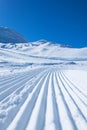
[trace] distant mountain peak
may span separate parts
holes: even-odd
[[[1,26],[0,29],[0,43],[27,43],[28,42],[22,35],[15,31],[7,27],[5,27]]]
[[[32,45],[34,45],[38,46],[42,44],[46,44],[47,43],[48,44],[57,46],[65,48],[73,48],[68,44],[62,44],[64,43],[61,44],[56,42],[50,41],[48,41],[44,39],[41,39],[35,42],[32,42]]]
[[[48,41],[44,39],[41,39],[36,42],[47,43]]]

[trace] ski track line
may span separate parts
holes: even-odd
[[[78,130],[78,129],[74,120],[71,112],[67,103],[67,100],[66,100],[63,92],[61,88],[62,86],[60,84],[59,73],[57,73],[57,77],[56,75],[57,81],[56,79],[58,86],[62,99],[63,103],[66,109],[67,115],[68,116],[71,123],[71,125],[73,129],[74,130]]]
[[[29,75],[30,74],[26,75],[24,75],[19,77],[15,77],[15,79],[9,80],[8,83],[3,83],[3,85],[1,85],[0,90],[1,92],[1,90],[6,88],[7,86],[8,84],[8,86],[15,83],[15,82],[19,82],[18,81],[23,79],[25,76],[28,77]]]
[[[0,89],[4,87],[4,85],[5,87],[7,83],[8,85],[13,81],[14,83],[14,80],[17,81],[19,79],[21,79],[25,77],[26,75],[26,77],[29,76],[33,75],[34,73],[34,75],[38,73],[39,70],[40,72],[44,70],[40,70],[40,68],[37,72],[37,70],[33,72],[29,73],[31,72],[24,73],[24,72],[20,75],[16,75],[18,76],[11,79],[10,79],[8,75],[7,78],[8,76],[8,80],[9,81],[5,82],[0,83]],[[17,79],[17,80],[16,80],[16,79]]]
[[[40,129],[38,130],[44,130],[45,122],[46,113],[47,101],[48,87],[50,75],[50,72],[49,75],[48,79],[46,79],[46,82],[43,95],[41,104],[40,105],[40,109],[38,114],[37,123],[36,122],[37,126],[36,124],[36,130]],[[39,126],[38,124],[39,122]]]
[[[66,78],[68,77],[62,72],[62,73],[67,80],[68,81],[72,84],[72,87],[73,85],[77,90],[77,92],[78,90],[80,94],[82,94],[87,100],[87,95],[85,94],[79,89],[78,88],[75,84],[74,86],[74,83],[73,83],[68,79],[70,78]]]
[[[42,77],[41,77],[39,81],[34,88],[31,94],[29,94],[29,95],[24,103],[15,117],[12,122],[8,127],[7,130],[12,130],[10,129],[14,130],[18,130],[19,128],[22,129],[26,129],[26,126],[29,120],[35,105],[35,103],[38,97],[38,95],[41,89],[41,85],[42,85],[46,76],[46,75]]]
[[[23,85],[16,89],[14,90],[16,91],[14,91],[6,97],[0,102],[1,104],[5,104],[6,102],[6,105],[9,101],[12,95],[18,94],[17,95],[21,93],[22,91],[23,93],[24,88],[25,90],[26,84],[23,84]],[[30,84],[26,85],[30,87],[26,88],[28,91],[28,89],[31,90],[31,85]],[[30,83],[32,79],[29,79],[28,83],[30,80]],[[36,80],[36,79],[35,78],[35,80]]]
[[[81,98],[77,95],[79,94],[77,94],[73,91],[73,87],[72,87],[69,85],[67,83],[63,77],[62,77],[60,73],[60,77],[61,76],[63,81],[65,85],[66,86],[68,86],[66,88],[69,93],[70,93],[73,98],[73,99],[76,103],[79,109],[80,109],[84,116],[87,123],[87,106],[85,102],[83,101],[84,99],[82,101],[82,96]]]
[[[3,85],[8,83],[21,77],[22,77],[22,74],[16,74],[18,75],[11,76],[7,75],[5,79],[4,76],[2,81],[0,81],[0,87],[0,89],[2,85],[3,87]],[[24,73],[23,77],[28,74]]]
[[[54,87],[55,95],[57,106],[58,111],[59,115],[59,119],[61,127],[61,129],[59,130],[76,130],[72,128],[74,127],[71,125],[73,125],[70,119],[70,117],[68,113],[68,110],[65,108],[67,108],[64,102],[64,100],[62,96],[62,93],[60,88],[58,79],[57,78],[57,74],[55,74],[60,72],[55,72],[54,81]]]
[[[53,104],[52,97],[52,74],[51,72],[49,80],[48,89],[47,102],[47,106],[45,120],[45,125],[44,130],[55,130],[56,126],[55,127],[54,116]]]
[[[40,94],[39,92],[38,99],[37,100],[34,108],[31,116],[27,126],[26,129],[27,130],[43,130],[44,126],[45,118],[46,105],[46,101],[48,86],[49,74],[48,72],[48,76],[44,79],[44,82],[41,87]]]
[[[81,130],[84,129],[85,130],[87,127],[87,122],[85,117],[76,103],[73,98],[67,90],[67,88],[65,88],[64,82],[63,84],[61,77],[60,79],[60,75],[59,77],[60,83],[62,87],[63,88],[61,88],[64,95],[65,101],[66,99],[67,105],[68,105],[72,115],[74,121],[77,127],[77,129]],[[58,75],[59,75],[59,74],[58,73]]]
[[[42,67],[44,68],[40,68],[26,72],[23,72],[20,74],[15,78],[15,75],[5,77],[1,82],[0,85],[1,85],[0,92],[0,100],[1,100],[0,104],[3,105],[7,104],[8,105],[6,109],[8,109],[8,111],[6,119],[4,123],[0,124],[1,126],[0,130],[87,130],[87,112],[86,107],[87,109],[87,105],[85,102],[87,99],[87,95],[82,92],[78,87],[74,85],[64,73],[64,72],[60,70],[58,70],[57,66],[56,68]],[[20,96],[24,97],[21,100],[20,106],[18,103],[14,110],[15,113],[11,113],[8,108],[10,99],[13,94],[17,94],[19,97],[20,93],[24,94]],[[3,111],[4,110],[6,108],[2,107]],[[3,84],[7,81],[6,85]],[[8,85],[9,87],[5,89]],[[5,126],[4,125],[6,122]],[[5,80],[6,77],[6,81]]]
[[[38,84],[39,80],[40,80],[41,76],[35,81],[35,83],[29,88],[28,91],[27,91],[26,96],[23,97],[21,101],[20,104],[17,104],[17,107],[16,108],[18,109],[15,111],[15,113],[11,113],[9,114],[5,122],[5,127],[3,126],[3,124],[1,124],[1,130],[6,129],[10,123],[11,123],[10,120],[13,120],[16,114],[17,114],[21,107],[21,108],[24,102],[26,101],[27,97],[30,94],[30,95],[34,88],[34,89],[36,84]],[[43,77],[47,75],[46,71],[42,76]],[[9,108],[7,108],[9,113]],[[11,114],[11,117],[10,117],[10,114]],[[12,108],[13,109],[14,107]],[[8,107],[10,107],[8,106]],[[15,109],[14,109],[15,110]],[[11,119],[10,118],[11,118]],[[9,120],[10,119],[10,120]],[[3,127],[4,127],[4,128]],[[22,128],[21,129],[22,129]]]
[[[7,94],[8,97],[8,95],[14,91],[15,91],[16,88],[22,86],[22,83],[23,85],[25,80],[25,84],[27,82],[30,77],[29,76],[27,80],[26,77],[24,79],[17,83],[11,86],[2,92],[0,94],[0,101],[4,98],[5,98]],[[7,93],[7,91],[8,91],[8,92]]]
[[[84,104],[87,105],[86,101],[87,103],[87,95],[83,93],[80,89],[77,88],[79,87],[77,87],[67,78],[65,74],[63,74],[63,75],[65,79],[73,88],[74,90],[75,88],[75,90],[78,94],[81,98],[82,97]],[[74,85],[74,86],[73,87],[73,85]]]
[[[59,76],[60,80],[63,86],[67,93],[70,97],[73,102],[73,105],[74,103],[77,108],[81,116],[82,116],[86,123],[87,123],[87,121],[86,117],[83,113],[80,107],[81,104],[80,103],[78,107],[78,103],[76,101],[76,97],[75,100],[72,94],[71,96],[70,90],[68,90],[61,78],[59,74]],[[86,110],[86,112],[87,112],[87,111]]]
[[[64,81],[67,85],[73,92],[79,99],[87,108],[86,100],[81,98],[80,98],[82,95],[79,96],[78,94],[79,93],[74,90],[74,87],[70,86],[70,85],[62,74],[60,72],[60,75]],[[85,102],[83,101],[85,100]],[[83,97],[83,98],[84,98],[85,97]]]
[[[23,74],[22,79],[20,76],[18,79],[18,76],[16,81],[16,79],[12,82],[8,84],[5,85],[7,89],[7,85],[11,85],[12,83],[12,85],[16,83],[14,82],[18,83],[17,82],[25,78],[26,79],[27,78],[31,78],[37,75],[39,72],[37,73],[38,72],[35,73],[34,71],[34,74],[30,75],[30,73],[29,73],[26,75],[25,76],[23,72],[22,76]],[[40,71],[40,70],[39,69],[39,71]],[[3,90],[3,87],[2,88]]]
[[[9,75],[9,79],[14,78],[14,80],[16,76],[17,77],[18,75],[18,77],[22,76],[23,73],[25,74],[25,75],[34,71],[37,71],[39,69],[33,69],[35,70],[28,70],[25,72],[23,72],[11,74],[7,75],[4,77],[5,76],[1,77],[0,78],[0,83],[7,81],[8,81],[8,77]],[[40,69],[42,68],[38,68]]]
[[[23,72],[16,74],[11,75],[7,75],[7,76],[2,78],[5,78],[1,81],[0,82],[0,86],[10,82],[11,80],[15,80],[17,76],[17,79],[21,77],[24,77],[28,75],[32,75],[34,73],[38,73],[39,70],[40,72],[44,70],[45,71],[47,70],[44,68],[37,68],[39,69],[28,70],[27,72]],[[47,69],[48,69],[48,68],[47,67]]]
[[[55,76],[55,72],[53,72],[52,77],[52,83],[51,88],[52,86],[52,98],[53,104],[54,108],[53,106],[54,119],[56,130],[62,130],[60,119],[59,112],[57,104],[57,101],[55,91],[55,79],[54,81]]]
[[[14,75],[16,74],[12,75],[7,75],[5,78],[3,77],[4,78],[1,82],[0,80],[0,85],[2,85],[8,83],[13,80],[17,79],[23,76],[24,78],[25,75],[29,75],[30,72],[29,71],[27,72],[23,72],[20,74],[18,74]]]
[[[83,97],[84,99],[84,101],[85,99],[87,103],[87,95],[83,93],[80,89],[77,89],[79,88],[75,86],[77,85],[75,85],[71,82],[69,78],[67,78],[67,76],[62,72],[61,71],[61,75],[69,85],[73,87],[73,88],[78,94],[79,95]]]
[[[14,90],[16,91],[14,91],[2,100],[1,99],[0,103],[5,103],[3,102],[9,103],[7,101],[12,95],[17,93],[17,94],[21,92],[19,91],[23,91],[22,90],[25,86],[25,84],[23,84],[23,85],[19,87],[16,89]],[[31,79],[28,80],[31,81]]]
[[[18,82],[15,84],[11,86],[5,90],[0,93],[0,101],[4,98],[6,97],[11,93],[15,91],[15,89],[19,88],[21,86],[28,81],[28,79],[24,79],[20,81],[19,79],[19,82]]]
[[[22,91],[22,88],[25,88],[26,84],[24,84],[18,88],[13,92],[10,95],[3,99],[0,103],[3,103],[6,100],[11,97],[11,95],[15,94],[18,90],[19,92]],[[35,83],[37,82],[37,81],[40,77],[42,77],[43,74],[44,74],[44,72],[41,72],[40,74],[37,75],[37,78],[35,78],[35,81],[33,82],[33,84],[31,84],[31,85],[30,84],[27,84],[29,86],[30,85],[29,90],[30,92],[33,90],[34,87],[32,87],[32,85],[34,86]],[[30,82],[32,79],[29,79],[28,82]],[[7,101],[6,103],[8,103]],[[33,78],[34,78],[34,77]],[[35,81],[36,81],[36,82]],[[27,82],[26,82],[27,83]],[[20,91],[19,90],[20,90]]]
[[[4,85],[3,86],[0,90],[1,91],[2,91],[0,94],[1,95],[3,93],[5,93],[3,92],[9,90],[12,86],[13,85],[17,85],[21,80],[21,82],[27,78],[29,78],[28,74],[27,77],[25,74],[25,76],[18,78],[14,80],[11,80],[13,81],[9,83]],[[26,78],[25,79],[25,77],[26,77]],[[6,88],[7,88],[7,89],[6,90]]]
[[[9,79],[17,77],[19,75],[20,77],[21,73],[24,73],[22,72],[20,73],[11,74],[4,76],[0,77],[0,84],[3,82],[8,81],[8,77],[9,75]]]

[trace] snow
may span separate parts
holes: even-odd
[[[54,44],[45,40],[41,40],[36,42],[30,43],[10,44],[6,44],[0,43],[0,130],[87,130],[87,73],[87,48],[79,48],[81,49],[76,48],[76,49],[65,46],[64,47],[59,44]]]

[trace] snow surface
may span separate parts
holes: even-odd
[[[66,46],[61,46],[60,44],[56,44],[42,40],[31,43],[10,44],[12,43],[6,44],[0,43],[0,130],[87,130],[87,73],[87,48],[74,49]]]

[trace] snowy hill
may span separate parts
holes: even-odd
[[[50,42],[44,40],[28,43],[0,43],[0,130],[87,130],[87,47],[83,48],[71,48],[68,46]]]
[[[0,43],[27,43],[27,40],[24,39],[23,36],[20,35],[20,34],[13,30],[9,28],[5,27],[0,27]]]
[[[61,46],[61,44],[56,44],[46,41],[36,41],[38,42],[26,43],[20,43],[13,44],[9,43],[7,44],[1,43],[0,46],[0,66],[2,66],[4,65],[12,67],[13,65],[15,67],[19,66],[24,67],[34,65],[54,65],[63,66],[64,66],[64,64],[67,69],[68,65],[73,65],[73,68],[75,65],[84,66],[82,65],[86,66],[87,64],[87,48],[82,48],[78,49],[72,48],[66,46],[66,47]],[[4,45],[4,49],[3,47]],[[65,65],[67,64],[67,66]]]

